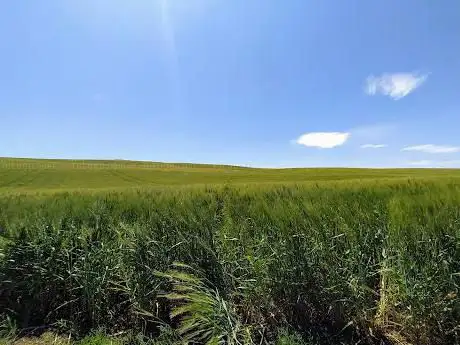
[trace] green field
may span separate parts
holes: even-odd
[[[0,159],[0,227],[4,228],[0,241],[0,333],[23,334],[38,329],[73,337],[75,341],[95,332],[108,335],[118,342],[164,344],[180,343],[237,344],[460,344],[460,170],[422,169],[259,169],[223,166],[115,161],[72,161],[17,159]]]
[[[44,160],[0,158],[0,193],[76,191],[84,189],[101,190],[125,189],[131,187],[152,187],[198,185],[233,184],[301,183],[301,182],[357,180],[405,178],[437,178],[441,177],[460,178],[460,170],[452,169],[361,169],[339,168],[281,169],[259,169],[217,165],[177,164],[129,161],[61,160]]]

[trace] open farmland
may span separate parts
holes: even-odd
[[[109,190],[133,187],[152,187],[198,185],[233,184],[296,183],[322,181],[330,181],[408,178],[460,178],[460,170],[456,169],[356,169],[352,168],[264,169],[247,168],[235,166],[195,164],[182,163],[178,164],[134,161],[70,160],[47,160],[0,158],[0,193],[39,192],[50,192],[84,190]]]
[[[435,169],[258,169],[224,166],[114,161],[80,161],[1,159],[0,164],[0,225],[2,229],[0,261],[0,309],[3,329],[44,329],[81,338],[96,330],[121,337],[125,342],[258,344],[265,343],[294,344],[457,344],[460,339],[460,171]]]

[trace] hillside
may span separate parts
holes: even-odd
[[[460,343],[460,265],[460,171],[433,169],[350,169],[320,168],[298,169],[260,169],[224,166],[123,161],[82,161],[15,159],[0,159],[0,343],[39,329],[74,338],[74,342],[102,331],[107,343],[134,344],[214,344],[212,339],[221,339],[220,344],[269,345],[402,344],[439,345]]]
[[[178,163],[169,163],[147,162],[115,160],[56,160],[36,159],[0,158],[0,192],[67,191],[82,189],[106,189],[121,188],[213,184],[242,184],[265,183],[322,181],[360,179],[382,179],[405,178],[436,178],[441,177],[455,178],[460,177],[460,170],[450,169],[378,169],[322,168],[270,169],[247,168],[234,166]]]

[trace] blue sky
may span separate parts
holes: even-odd
[[[420,166],[460,166],[460,44],[460,1],[401,0],[367,1],[291,0],[283,1],[251,0],[24,0],[0,2],[0,35],[2,46],[0,57],[0,156],[70,158],[104,158],[183,162],[223,163],[268,167],[315,166],[356,166],[379,167]]]

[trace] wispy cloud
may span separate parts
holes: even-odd
[[[456,166],[460,166],[460,160],[447,160],[442,162],[442,166],[446,166],[447,168],[447,166],[451,167]]]
[[[364,149],[373,149],[384,148],[388,146],[387,144],[366,144],[359,146]]]
[[[396,133],[397,133],[399,129],[399,125],[392,123],[377,123],[375,124],[358,126],[350,129],[346,132],[350,132],[353,138],[359,142],[377,142],[386,141],[390,137]]]
[[[411,161],[407,163],[410,165],[419,166],[429,166],[434,165],[435,162],[434,162],[430,160],[419,160],[415,161]]]
[[[418,166],[430,167],[443,168],[451,168],[460,167],[460,160],[446,160],[442,161],[424,160],[416,160],[418,161],[414,161],[408,162],[409,165]]]
[[[438,153],[451,153],[460,152],[460,147],[456,146],[438,145],[429,144],[425,144],[423,145],[409,146],[402,148],[402,151],[416,151],[435,154]]]
[[[312,132],[310,133],[306,133],[300,136],[296,141],[297,144],[309,147],[326,148],[332,148],[343,145],[347,141],[351,134],[347,132]]]
[[[395,100],[401,99],[409,94],[424,83],[428,76],[427,74],[421,75],[417,73],[395,73],[393,74],[384,74],[380,76],[369,76],[366,81],[366,88],[365,90],[367,94],[372,95],[380,94],[388,96]]]

